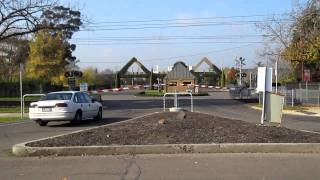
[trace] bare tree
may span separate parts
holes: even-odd
[[[42,29],[48,28],[41,24],[41,16],[44,11],[49,8],[57,5],[57,0],[1,0],[0,3],[0,42],[6,39],[13,37],[20,36],[36,32]]]

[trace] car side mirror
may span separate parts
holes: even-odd
[[[97,100],[94,98],[92,98],[92,103],[96,102]]]

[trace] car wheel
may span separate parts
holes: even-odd
[[[96,115],[95,120],[102,120],[102,116],[103,112],[102,114],[102,108],[99,108],[99,110],[97,116]]]
[[[73,124],[79,124],[80,123],[82,119],[82,115],[81,111],[78,110],[75,115],[74,119],[72,121]]]
[[[38,120],[37,123],[41,126],[45,126],[49,123],[48,122],[40,120]]]

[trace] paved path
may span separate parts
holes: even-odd
[[[87,128],[120,121],[156,111],[162,111],[162,98],[133,97],[132,94],[124,92],[117,95],[112,94],[102,97],[105,99],[104,106],[105,106],[104,117],[102,121],[87,121],[75,126],[65,122],[55,123],[49,123],[49,127],[41,127],[31,121],[25,121],[14,123],[10,123],[0,124],[0,179],[62,179],[65,177],[68,179],[315,179],[320,176],[320,155],[316,154],[199,154],[123,156],[78,157],[18,158],[10,156],[11,146],[17,143]],[[229,99],[226,93],[215,93],[211,96],[207,97],[197,97],[195,100],[195,110],[216,115],[258,123],[260,118],[260,112],[249,108],[240,102]],[[315,131],[320,131],[320,121],[311,117],[291,116],[285,116],[284,124],[290,128],[305,129]],[[188,105],[188,100],[183,98],[180,105]],[[172,101],[167,103],[172,105]]]
[[[213,179],[242,180],[281,180],[285,179],[296,180],[317,180],[320,176],[320,156],[315,154],[182,154],[178,155],[150,155],[128,156],[109,156],[87,157],[60,157],[38,158],[11,158],[1,159],[0,166],[0,179],[7,180],[7,179],[24,180],[86,180],[99,180],[103,179],[108,180],[156,180],[161,179],[165,180],[194,179],[209,180]]]

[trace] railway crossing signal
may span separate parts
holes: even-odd
[[[66,73],[64,74],[66,78],[75,77],[82,77],[83,75],[84,74],[80,71],[66,71],[68,72],[64,72]]]

